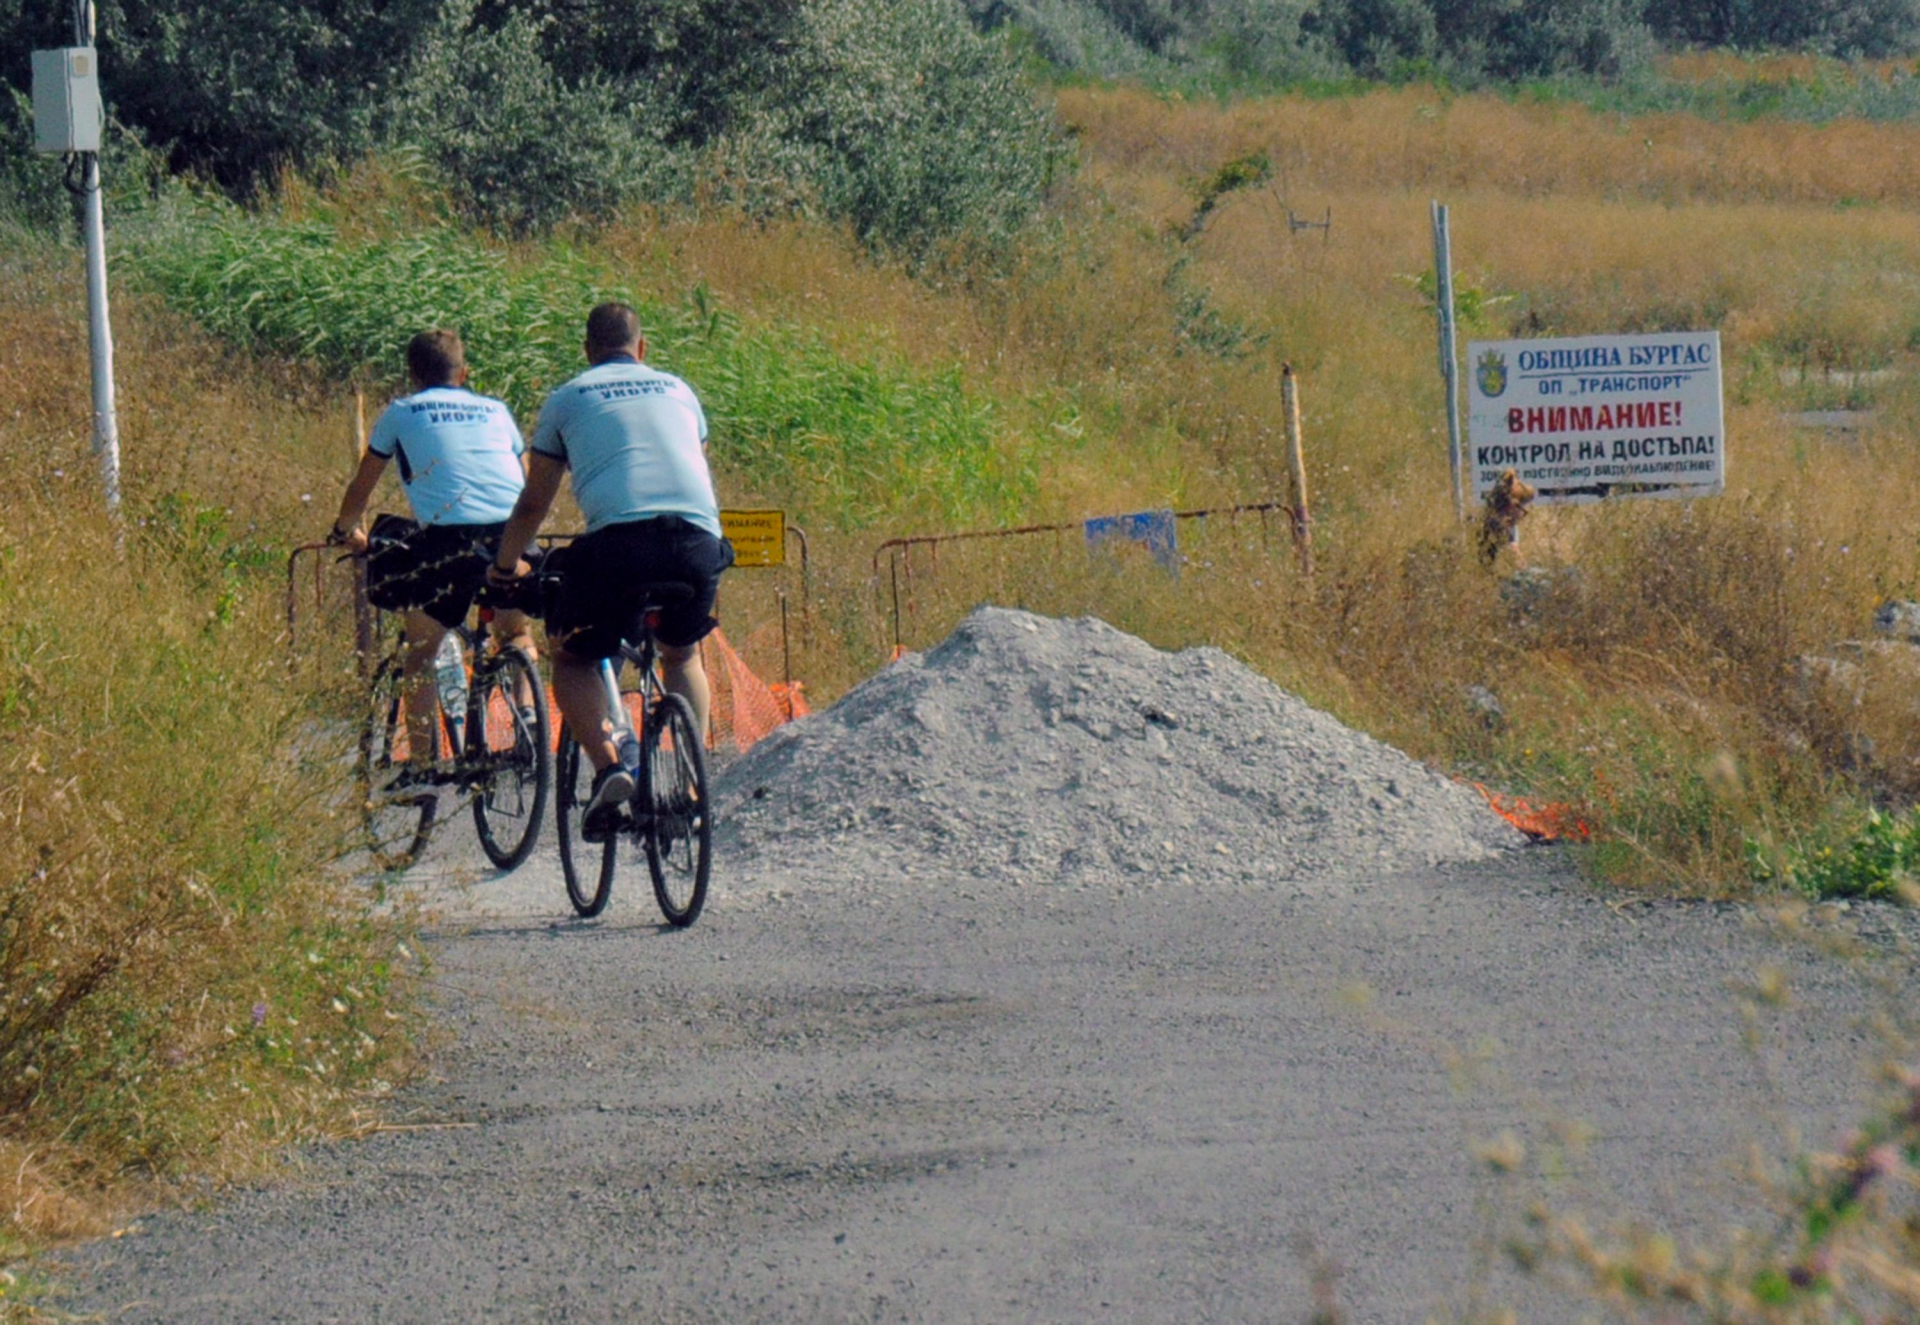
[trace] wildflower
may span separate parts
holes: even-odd
[[[1899,1166],[1900,1158],[1897,1148],[1888,1144],[1873,1147],[1851,1159],[1844,1173],[1840,1198],[1843,1203],[1851,1203],[1860,1200],[1867,1188],[1877,1179],[1893,1171]]]
[[[1899,1085],[1908,1092],[1908,1106],[1907,1115],[1909,1122],[1920,1123],[1920,1069],[1910,1068],[1901,1072],[1898,1079]]]
[[[268,1013],[267,1003],[257,1001],[252,1007],[252,1026],[257,1029],[263,1026]]]
[[[1830,1273],[1832,1268],[1832,1254],[1829,1248],[1821,1247],[1813,1251],[1805,1261],[1791,1266],[1788,1271],[1788,1280],[1796,1288],[1811,1288]]]

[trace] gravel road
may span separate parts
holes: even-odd
[[[765,876],[722,891],[694,930],[663,933],[640,890],[623,886],[600,923],[558,921],[559,880],[542,866],[472,889],[475,914],[446,921],[433,945],[448,1039],[400,1116],[461,1127],[388,1134],[306,1155],[288,1184],[142,1222],[141,1233],[71,1254],[67,1309],[121,1321],[1306,1319],[1310,1300],[1301,1234],[1344,1267],[1339,1293],[1355,1321],[1414,1321],[1465,1298],[1478,1222],[1470,1142],[1508,1127],[1538,1142],[1555,1118],[1586,1121],[1598,1139],[1556,1198],[1599,1216],[1632,1208],[1687,1228],[1717,1227],[1759,1209],[1731,1172],[1742,1145],[1791,1123],[1830,1136],[1864,1095],[1863,997],[1829,960],[1776,947],[1737,909],[1681,905],[1611,910],[1547,851],[1502,862],[1382,878],[1363,890],[1282,899],[1258,890],[994,892],[930,872],[912,894],[865,898],[849,885],[810,901],[803,880]],[[1789,970],[1799,1002],[1780,1044],[1785,1089],[1761,1091],[1730,992],[1765,960]],[[1572,1319],[1526,1284],[1495,1283],[1533,1319]],[[1454,1052],[1488,1055],[1475,1082],[1448,1070]],[[1370,1012],[1339,996],[1357,981],[1376,993]]]
[[[723,860],[709,910],[691,931],[664,931],[641,878],[623,876],[600,921],[571,921],[549,847],[512,877],[485,876],[456,823],[415,878],[433,912],[434,997],[447,1033],[394,1115],[420,1127],[305,1153],[286,1183],[141,1220],[138,1233],[65,1253],[61,1309],[112,1321],[839,1320],[1306,1320],[1313,1302],[1305,1238],[1340,1267],[1339,1299],[1354,1322],[1422,1321],[1485,1289],[1534,1320],[1578,1315],[1536,1283],[1475,1271],[1487,1190],[1469,1154],[1476,1141],[1510,1128],[1540,1153],[1562,1121],[1586,1123],[1595,1139],[1551,1184],[1551,1200],[1598,1223],[1630,1211],[1693,1232],[1764,1217],[1734,1166],[1748,1143],[1836,1136],[1869,1096],[1868,996],[1842,963],[1775,937],[1744,907],[1606,902],[1553,849],[1493,849],[1483,859],[1298,877],[1063,869],[1056,883],[1035,883],[1016,852],[994,873],[923,847],[803,853],[804,871],[780,860],[777,837]],[[1786,971],[1795,1000],[1759,1056],[1744,1045],[1737,988],[1769,962]],[[1882,967],[1907,961],[1888,938],[1892,917],[1862,906],[1834,923],[1870,934]],[[1355,813],[1382,813],[1362,786]]]

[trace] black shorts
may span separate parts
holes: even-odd
[[[700,641],[718,624],[712,615],[720,574],[734,563],[731,544],[678,516],[664,516],[608,526],[581,536],[549,555],[547,568],[560,574],[559,590],[547,613],[547,638],[580,660],[595,661],[617,655],[621,641],[638,635],[643,604],[639,590],[650,583],[679,582],[693,587],[693,598],[663,610],[654,638],[669,646],[688,647]]]
[[[433,525],[418,527],[398,540],[380,538],[376,526],[368,557],[368,599],[381,610],[420,610],[449,630],[463,622],[480,588],[504,527],[503,523],[472,525]]]

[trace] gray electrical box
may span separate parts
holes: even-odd
[[[35,150],[44,153],[95,152],[100,150],[103,113],[94,47],[76,47],[32,52],[32,94],[35,130]]]

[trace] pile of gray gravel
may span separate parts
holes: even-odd
[[[718,860],[726,874],[777,872],[803,887],[805,875],[879,878],[937,867],[946,875],[1025,884],[1350,881],[1402,868],[1484,858],[1521,840],[1473,792],[1304,703],[1215,648],[1166,653],[1095,619],[1061,620],[983,607],[927,654],[910,655],[858,686],[828,710],[779,729],[727,769],[717,782]]]

